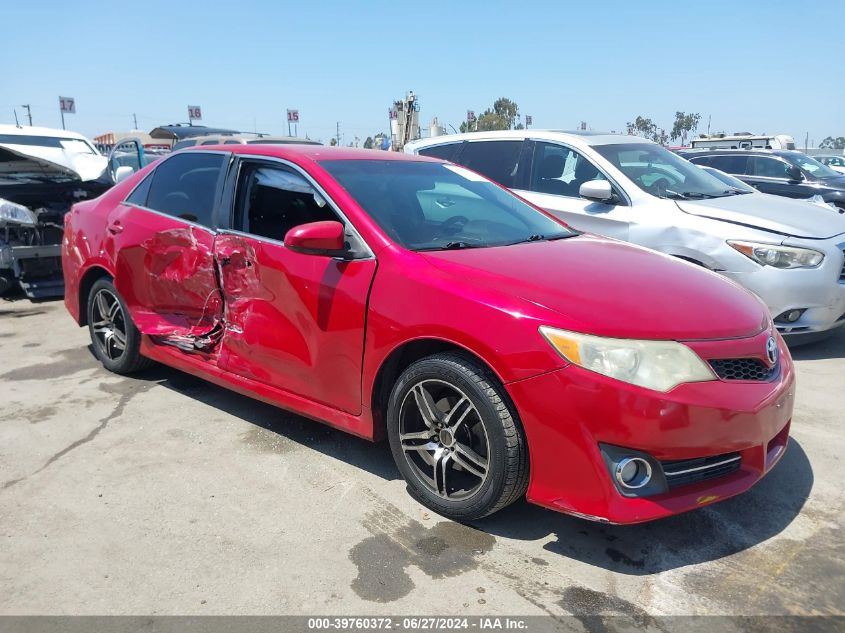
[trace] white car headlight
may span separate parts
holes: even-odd
[[[27,226],[35,226],[37,222],[37,218],[35,214],[24,206],[0,198],[0,222],[12,222]]]
[[[761,265],[784,269],[807,268],[816,268],[821,264],[824,258],[824,253],[811,249],[752,242],[727,240],[730,246],[744,255]]]
[[[716,376],[707,364],[689,347],[674,341],[658,341],[608,338],[578,333],[541,325],[540,332],[564,359],[583,368],[621,381],[662,392],[667,392],[680,384],[716,380]]]

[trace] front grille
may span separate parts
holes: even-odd
[[[725,380],[767,381],[773,378],[776,374],[778,369],[778,364],[770,368],[758,359],[752,358],[737,358],[735,359],[728,359],[710,360],[709,363],[719,378]]]
[[[718,456],[675,461],[665,461],[661,462],[669,488],[674,488],[724,476],[739,469],[741,464],[741,459],[739,453],[731,453]]]

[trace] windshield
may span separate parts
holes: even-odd
[[[712,167],[699,165],[698,167],[715,177],[727,185],[735,189],[741,193],[753,193],[757,190],[735,177]]]
[[[696,199],[720,197],[735,193],[728,190],[723,182],[682,158],[659,145],[648,143],[594,145],[595,150],[618,168],[643,191],[661,198],[686,199]]]
[[[329,160],[319,162],[349,193],[392,239],[402,246],[412,250],[434,250],[499,246],[523,242],[556,239],[572,236],[576,233],[483,177],[461,167],[442,163],[389,160]]]
[[[836,171],[816,160],[804,154],[797,153],[784,156],[789,162],[798,167],[807,175],[811,178],[823,179],[834,178],[838,178],[843,175]]]

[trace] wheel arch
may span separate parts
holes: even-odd
[[[98,279],[104,278],[113,279],[113,275],[105,268],[99,265],[94,265],[87,269],[80,280],[78,293],[79,309],[79,325],[84,326],[88,325],[88,311],[87,309],[88,299],[91,289]]]
[[[447,339],[434,337],[422,337],[403,342],[391,351],[382,361],[377,371],[369,394],[373,425],[373,440],[379,440],[386,437],[386,420],[385,411],[393,385],[401,373],[412,363],[422,358],[444,352],[458,352],[476,361],[488,370],[503,386],[505,382],[490,362],[486,361],[481,355],[463,345]]]

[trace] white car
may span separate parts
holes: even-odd
[[[577,229],[632,242],[716,271],[752,290],[767,303],[778,330],[794,343],[812,341],[845,323],[845,217],[808,202],[749,192],[730,186],[655,143],[633,136],[529,130],[448,135],[415,141],[405,146],[405,152],[442,158],[476,170],[545,209]],[[451,208],[452,215],[461,216],[461,209]]]
[[[62,296],[64,289],[60,260],[60,245],[62,240],[64,215],[75,202],[98,196],[114,184],[107,171],[107,159],[82,135],[58,129],[0,124],[0,294],[20,288],[31,300]]]

